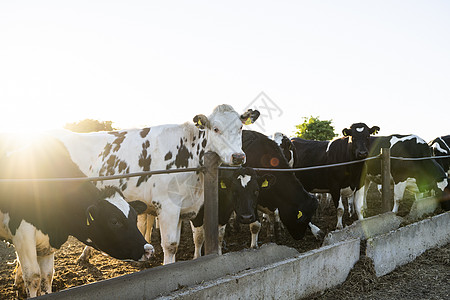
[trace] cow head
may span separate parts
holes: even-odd
[[[290,234],[294,239],[298,240],[303,238],[308,228],[314,214],[318,206],[318,202],[317,198],[313,195],[307,192],[301,187],[299,190],[302,196],[298,197],[298,201],[289,204],[288,208],[283,207],[279,207],[280,218]]]
[[[206,135],[205,136],[207,142],[205,151],[211,151],[217,153],[221,160],[223,162],[230,165],[240,165],[245,163],[245,155],[242,149],[242,130],[243,124],[248,125],[253,123],[259,117],[259,113],[256,109],[255,111],[249,109],[246,113],[239,115],[230,105],[219,105],[214,110],[212,114],[208,117],[201,115],[195,116],[193,120],[195,124],[201,131],[205,131]]]
[[[219,180],[219,189],[223,196],[230,198],[228,202],[232,204],[232,208],[236,213],[236,218],[238,222],[245,224],[249,224],[257,220],[257,202],[259,194],[261,190],[269,189],[275,183],[275,176],[268,174],[261,176],[257,175],[254,169],[250,168],[241,168],[233,172],[232,176],[222,176]],[[222,172],[222,174],[227,174],[227,172]]]
[[[364,123],[356,123],[352,124],[350,128],[345,128],[342,132],[345,137],[349,137],[349,144],[351,144],[351,148],[352,154],[354,159],[362,159],[366,158],[369,154],[369,139],[370,135],[375,134],[381,129],[377,125],[370,128]]]
[[[137,214],[143,213],[146,209],[146,204],[140,201],[136,201],[128,203],[124,200],[122,193],[118,189],[111,187],[106,187],[102,192],[100,200],[86,209],[85,227],[87,225],[88,238],[85,242],[89,245],[102,251],[118,259],[126,260],[143,261],[150,259],[154,252],[153,246],[147,243],[137,227]]]
[[[278,145],[281,149],[285,158],[286,158],[288,162],[290,167],[292,167],[295,165],[296,153],[296,149],[294,145],[290,139],[287,136],[280,132],[276,132],[273,136],[273,139]]]

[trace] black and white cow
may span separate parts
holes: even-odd
[[[430,147],[432,148],[433,154],[433,155],[437,157],[442,156],[449,156],[450,154],[450,135],[446,135],[448,136],[442,136],[435,139],[429,143]],[[442,167],[447,173],[449,177],[450,175],[450,158],[446,157],[448,158],[444,158],[436,159],[436,160]]]
[[[400,201],[403,197],[406,187],[412,183],[416,183],[418,192],[423,192],[433,190],[438,198],[443,199],[448,199],[449,192],[447,174],[438,163],[434,159],[420,160],[405,160],[391,159],[391,176],[394,183],[394,201],[393,212],[397,213]],[[390,153],[391,157],[411,158],[432,157],[431,147],[421,138],[415,135],[391,135],[389,136],[371,137],[370,142],[370,151],[369,156],[377,156],[380,152],[381,148],[390,148]],[[367,171],[368,179],[376,181],[381,173],[381,164],[378,160],[367,161]],[[365,205],[364,201],[365,197],[355,197],[355,207],[360,207],[362,215]]]
[[[306,191],[293,172],[271,172],[275,179],[270,189],[263,190],[259,193],[258,202],[258,209],[271,215],[277,208],[282,222],[285,227],[293,238],[297,240],[303,238],[307,229],[311,224],[311,219],[314,214],[318,204],[317,199]],[[272,168],[289,169],[290,167],[288,162],[277,143],[267,137],[259,132],[243,130],[243,149],[246,155],[247,159],[245,166],[255,168]],[[250,225],[252,234],[259,231],[261,224],[258,220]]]
[[[448,157],[450,154],[450,135],[442,136],[435,139],[429,143],[430,147],[432,148],[433,154],[436,158],[437,163],[440,164],[444,171],[447,172],[447,176],[450,177],[450,158]],[[441,202],[441,206],[446,210],[450,210],[450,199],[443,198]]]
[[[291,140],[296,150],[296,155],[294,159],[294,168],[300,168],[324,165],[347,162],[366,158],[369,153],[369,138],[371,134],[375,134],[380,130],[378,126],[370,128],[365,123],[355,123],[349,128],[342,130],[344,137],[328,141],[319,141],[307,140],[299,138],[292,138]],[[307,191],[311,192],[330,193],[337,209],[337,229],[343,228],[342,219],[344,208],[342,198],[344,194],[348,194],[348,190],[357,191],[364,187],[364,180],[361,181],[363,168],[363,163],[328,168],[309,170],[296,172],[296,176],[304,186]],[[359,219],[363,217],[358,214]]]
[[[16,285],[21,289],[26,288],[28,297],[51,293],[53,274],[54,252],[72,235],[82,242],[119,259],[140,261],[149,259],[155,249],[146,242],[136,225],[137,214],[146,210],[145,203],[138,201],[127,203],[118,189],[107,186],[101,190],[97,189],[94,184],[88,181],[21,181],[11,182],[4,179],[32,179],[86,177],[73,162],[62,143],[53,138],[43,137],[18,149],[8,148],[8,140],[1,137],[0,145],[0,238],[12,241],[20,264],[16,274]]]
[[[244,224],[250,224],[256,221],[257,217],[257,202],[258,196],[261,190],[270,188],[273,185],[275,177],[271,174],[267,174],[260,176],[251,168],[246,167],[235,170],[220,170],[219,177],[219,200],[218,204],[219,212],[219,254],[222,254],[222,246],[226,227],[234,210],[236,214],[236,222]],[[196,217],[191,221],[193,233],[193,237],[195,248],[194,255],[194,259],[201,256],[201,251],[204,241],[203,219],[204,215],[203,206]],[[252,235],[251,248],[257,248],[256,241]]]
[[[241,148],[242,144],[242,130],[243,124],[250,124],[258,118],[260,112],[250,110],[240,116],[230,105],[221,105],[216,107],[210,116],[198,115],[194,117],[194,123],[186,123],[179,125],[164,125],[147,128],[126,130],[110,132],[100,132],[85,134],[74,133],[66,131],[53,134],[63,142],[69,151],[72,158],[84,173],[91,176],[123,174],[144,171],[189,168],[194,168],[203,164],[204,152],[211,151],[217,153],[222,162],[231,165],[238,165],[245,162],[245,155]],[[182,219],[191,219],[195,217],[203,204],[203,172],[188,172],[175,174],[149,175],[109,181],[103,184],[111,184],[121,189],[128,200],[140,199],[146,202],[149,207],[147,213],[158,217],[161,234],[161,243],[164,253],[164,264],[175,262],[175,255],[178,248]]]

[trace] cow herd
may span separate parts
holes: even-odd
[[[145,261],[150,259],[155,249],[149,244],[153,220],[158,219],[165,265],[174,262],[180,239],[182,220],[190,220],[195,243],[194,258],[200,257],[204,240],[203,225],[203,172],[150,175],[92,182],[82,177],[124,175],[135,172],[192,168],[203,165],[204,154],[209,151],[216,152],[223,166],[241,166],[219,170],[219,246],[224,237],[225,227],[234,211],[238,222],[248,224],[252,234],[251,247],[256,248],[261,222],[257,211],[279,216],[284,227],[294,239],[302,239],[309,228],[318,238],[324,234],[310,222],[319,204],[313,193],[320,192],[330,193],[337,209],[337,227],[342,228],[343,196],[350,193],[358,219],[364,218],[365,202],[368,182],[378,180],[380,173],[380,162],[375,160],[323,169],[294,170],[290,172],[257,171],[253,168],[285,169],[300,168],[348,162],[377,156],[382,148],[390,148],[392,156],[407,158],[430,157],[425,160],[392,160],[391,177],[394,184],[394,211],[398,210],[398,205],[408,184],[414,183],[420,191],[431,190],[441,202],[443,208],[449,210],[450,136],[438,138],[428,144],[416,135],[373,136],[381,129],[376,126],[369,128],[365,123],[356,123],[343,131],[344,137],[329,141],[312,141],[288,137],[278,132],[272,139],[258,132],[243,129],[243,125],[251,124],[258,119],[259,112],[253,109],[239,115],[230,105],[218,105],[210,116],[198,115],[190,122],[179,125],[164,125],[147,128],[83,134],[66,131],[49,132],[38,139],[17,145],[7,136],[0,136],[0,238],[11,241],[15,245],[18,261],[15,285],[30,297],[51,292],[54,252],[72,235],[88,246],[80,258],[88,260],[92,247],[121,260]]]

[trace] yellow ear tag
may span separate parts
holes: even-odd
[[[262,182],[261,187],[263,187],[264,188],[269,186],[268,180],[266,178],[263,183]]]
[[[94,221],[94,219],[90,213],[89,212],[89,216],[92,221]]]
[[[222,189],[226,189],[226,184],[222,181],[221,180],[220,185]]]
[[[201,126],[204,125],[202,124],[200,119],[199,118],[197,124]]]
[[[247,118],[244,124],[247,125],[253,124],[252,123],[252,121],[250,117],[248,118]]]
[[[297,217],[299,220],[302,216],[302,212],[300,211],[299,211]]]
[[[87,219],[87,226],[90,226],[89,219]]]

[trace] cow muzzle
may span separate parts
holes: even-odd
[[[357,158],[360,159],[364,159],[368,157],[368,151],[361,151],[357,153]]]
[[[232,154],[232,160],[231,160],[233,165],[241,165],[245,163],[246,159],[246,157],[244,153],[236,153]]]
[[[155,250],[154,252],[154,247],[150,244],[145,244],[144,247],[144,253],[143,255],[139,261],[147,261],[152,257],[153,257]]]
[[[250,214],[248,215],[240,215],[238,219],[239,222],[243,224],[249,224],[255,221],[256,219],[256,217],[254,215]]]

